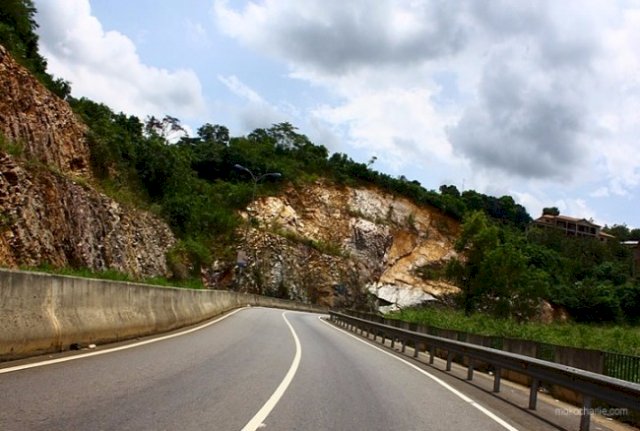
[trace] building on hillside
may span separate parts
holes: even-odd
[[[596,238],[602,241],[606,241],[615,237],[606,233],[601,231],[601,226],[595,224],[591,221],[577,218],[560,215],[544,214],[533,222],[537,226],[561,230],[568,236],[572,236],[591,237]]]

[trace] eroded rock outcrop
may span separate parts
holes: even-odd
[[[425,279],[418,270],[424,265],[442,265],[454,256],[453,242],[459,228],[458,223],[441,214],[437,210],[415,205],[407,199],[397,197],[374,188],[339,187],[323,180],[303,187],[291,187],[279,196],[258,199],[248,211],[253,221],[242,228],[245,243],[239,244],[239,249],[249,250],[248,264],[239,283],[249,283],[257,290],[277,291],[279,287],[293,298],[306,299],[311,295],[330,305],[341,305],[362,299],[354,296],[370,293],[378,297],[387,308],[404,307],[435,299],[457,291],[455,287],[442,281]]]
[[[86,177],[90,175],[89,168],[89,151],[85,138],[86,127],[78,121],[67,103],[48,91],[25,69],[14,61],[5,48],[0,45],[0,131],[6,139],[21,146],[26,156],[33,160],[37,160],[64,173],[79,174]]]
[[[8,55],[4,48],[0,46],[0,127],[4,148],[0,147],[0,265],[13,267],[42,265],[87,267],[95,270],[114,269],[137,276],[167,275],[166,252],[175,242],[173,234],[165,223],[153,215],[123,206],[95,189],[89,169],[89,151],[85,138],[85,126],[76,119],[68,105],[47,90]]]

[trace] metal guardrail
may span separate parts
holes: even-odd
[[[640,384],[640,356],[629,355],[605,351],[572,347],[514,338],[507,338],[499,336],[486,336],[462,331],[440,328],[431,325],[427,326],[386,318],[377,314],[363,312],[352,310],[342,310],[345,314],[363,319],[393,326],[400,326],[410,330],[460,341],[469,342],[473,344],[496,348],[501,350],[510,351],[505,345],[513,346],[513,343],[526,343],[528,352],[518,352],[529,356],[586,370],[607,376]]]
[[[640,410],[640,384],[630,382],[575,368],[522,355],[402,329],[332,311],[328,313],[332,321],[342,327],[369,336],[373,333],[375,340],[380,335],[383,339],[383,345],[388,337],[393,345],[397,342],[402,343],[402,353],[409,342],[414,345],[414,357],[418,357],[419,345],[424,344],[430,355],[429,363],[433,365],[436,348],[445,351],[447,359],[446,370],[450,371],[454,356],[461,355],[468,358],[467,380],[473,380],[474,364],[485,363],[495,367],[493,391],[497,393],[500,389],[501,370],[511,370],[522,374],[531,378],[529,409],[536,410],[538,390],[541,382],[555,384],[572,390],[582,395],[583,403],[580,426],[581,431],[589,431],[592,403],[594,399],[605,402],[615,407]]]

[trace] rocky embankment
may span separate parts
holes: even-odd
[[[139,276],[164,275],[168,273],[165,254],[176,240],[165,222],[150,214],[123,206],[96,190],[89,167],[89,149],[85,136],[85,126],[76,119],[68,104],[45,89],[29,72],[14,61],[4,48],[0,46],[0,264],[9,267],[43,265],[87,267],[96,270],[113,269]]]
[[[251,284],[251,290],[287,294],[294,298],[316,300],[327,305],[340,306],[362,305],[373,293],[379,300],[379,305],[389,308],[404,307],[436,299],[458,290],[453,285],[426,277],[421,269],[441,266],[454,255],[453,244],[459,228],[458,223],[432,209],[415,205],[407,199],[397,197],[373,188],[339,187],[321,180],[313,184],[286,190],[281,196],[258,199],[248,211],[252,221],[243,227],[245,242],[238,246],[239,251],[246,250],[248,265],[239,276],[241,282]],[[218,265],[209,273],[209,282],[214,285],[231,281],[229,268]]]
[[[459,224],[438,212],[373,188],[349,188],[320,180],[315,183],[289,188],[279,196],[257,199],[244,214],[246,223],[238,233],[242,240],[236,248],[246,266],[222,257],[202,273],[210,288],[235,288],[335,306],[360,306],[371,302],[372,293],[378,300],[378,306],[403,307],[435,299],[456,291],[455,287],[428,276],[430,270],[441,266],[454,255],[453,244]],[[165,255],[176,241],[165,222],[150,214],[121,204],[98,191],[90,170],[90,153],[83,124],[78,121],[68,105],[47,90],[0,47],[0,265],[10,267],[43,265],[86,267],[96,270],[114,269],[137,276],[169,275]]]

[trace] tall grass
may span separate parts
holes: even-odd
[[[5,152],[16,158],[22,157],[24,153],[24,143],[20,140],[16,140],[14,141],[6,138],[4,134],[0,132],[0,151]]]
[[[480,335],[522,339],[572,347],[600,350],[632,355],[640,356],[640,326],[601,325],[579,324],[571,322],[546,324],[534,322],[521,323],[507,319],[499,319],[480,313],[476,313],[470,316],[466,316],[460,311],[448,309],[426,308],[408,309],[388,315],[388,318],[396,319],[444,329],[451,329]]]

